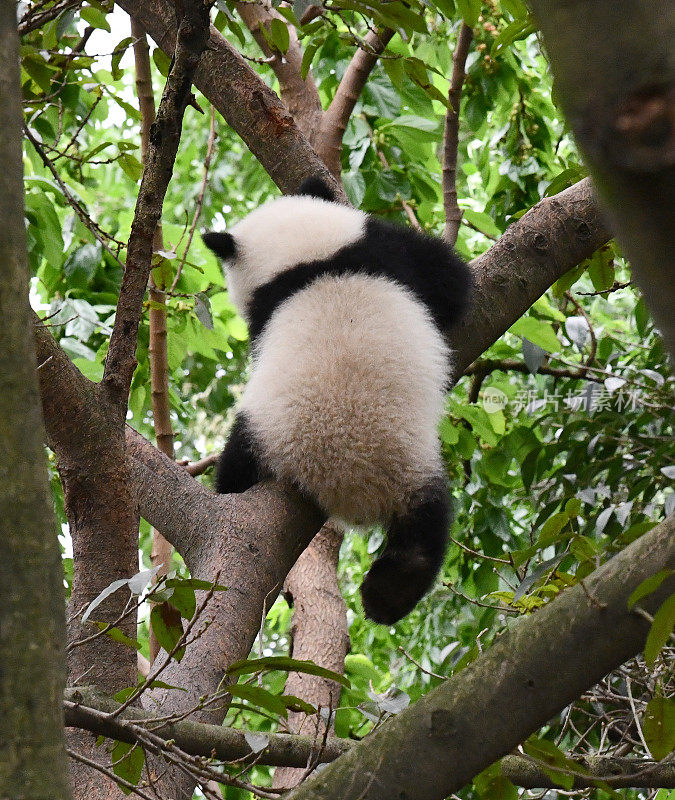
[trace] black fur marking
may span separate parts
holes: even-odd
[[[305,179],[301,184],[296,194],[310,196],[329,201],[335,201],[335,195],[332,189],[324,180],[317,176],[313,176]]]
[[[449,517],[449,505],[446,486],[443,479],[437,477],[421,493],[408,512],[403,516],[395,518],[389,528],[386,546],[381,556],[374,562],[361,587],[363,606],[367,617],[380,624],[393,624],[409,613],[426,592],[430,589],[443,563],[448,535]]]
[[[356,242],[345,247],[329,259],[300,264],[278,275],[271,281],[255,290],[248,307],[249,330],[252,341],[260,334],[277,307],[285,300],[323,275],[361,274],[388,277],[409,288],[429,310],[437,326],[444,331],[457,321],[466,308],[471,286],[471,275],[468,267],[444,241],[411,229],[369,218],[366,227],[364,236]]]
[[[254,438],[247,419],[243,413],[238,413],[226,445],[217,465],[215,484],[216,493],[238,493],[243,492],[262,480],[265,476],[258,457]]]
[[[202,239],[206,245],[211,250],[222,259],[229,259],[234,257],[236,253],[236,244],[232,235],[226,232],[203,232]]]

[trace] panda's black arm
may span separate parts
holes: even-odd
[[[217,465],[215,483],[215,490],[220,493],[239,493],[245,491],[263,479],[262,469],[256,451],[255,441],[246,418],[241,412],[236,418],[227,443]]]

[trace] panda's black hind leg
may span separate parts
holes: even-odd
[[[256,452],[256,443],[246,416],[240,412],[236,418],[224,450],[219,459],[216,470],[215,488],[218,493],[238,493],[243,492],[262,480],[264,476],[259,459]]]
[[[408,614],[431,587],[443,563],[448,535],[449,517],[449,505],[445,481],[439,476],[421,490],[406,513],[395,518],[389,528],[386,546],[381,556],[374,562],[361,587],[361,593],[366,616],[378,623],[392,624]]]

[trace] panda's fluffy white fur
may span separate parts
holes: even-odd
[[[328,515],[352,524],[384,524],[389,541],[361,587],[365,611],[374,620],[390,624],[409,612],[431,585],[443,561],[448,523],[448,503],[437,433],[450,372],[450,355],[442,333],[463,312],[469,287],[468,269],[444,243],[409,229],[390,225],[332,200],[329,188],[315,178],[301,186],[301,195],[278,198],[253,212],[226,233],[205,233],[204,242],[223,259],[230,296],[249,324],[253,351],[250,379],[244,390],[231,436],[219,463],[215,489],[221,492],[243,491],[267,476],[293,483]]]

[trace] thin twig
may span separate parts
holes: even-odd
[[[168,292],[173,292],[180,278],[192,241],[202,209],[207,183],[209,170],[211,162],[216,135],[215,120],[215,109],[213,105],[211,107],[210,126],[206,154],[204,162],[204,171],[199,194],[197,198],[195,210],[180,264],[170,288]]]
[[[459,114],[462,89],[465,78],[465,65],[473,33],[472,28],[464,22],[462,22],[453,56],[453,66],[448,97],[448,107],[445,120],[442,175],[443,197],[446,222],[443,237],[453,246],[456,242],[463,214],[457,203],[456,177],[459,129]]]
[[[127,789],[145,800],[156,800],[156,797],[152,797],[133,784],[118,776],[111,770],[79,753],[69,748],[65,748],[68,756],[81,763],[102,773],[115,783]]]
[[[429,670],[425,668],[408,653],[405,650],[402,646],[398,646],[398,650],[404,655],[404,657],[417,667],[423,673],[435,678],[442,680],[446,680],[448,676],[441,675]]]
[[[95,223],[68,189],[42,147],[28,127],[24,125],[24,132],[45,165],[55,179],[64,196],[82,222],[103,247],[120,266],[125,266],[118,256],[109,247],[106,240],[113,242],[118,246],[118,252],[125,244],[107,233]]]
[[[192,618],[188,623],[183,633],[165,659],[158,667],[154,668],[148,676],[120,706],[109,714],[110,718],[115,718],[135,701],[150,685],[168,665],[175,654],[188,643],[188,637],[213,595],[220,575],[220,570],[216,574],[211,587],[207,592],[202,602],[196,610]]]

